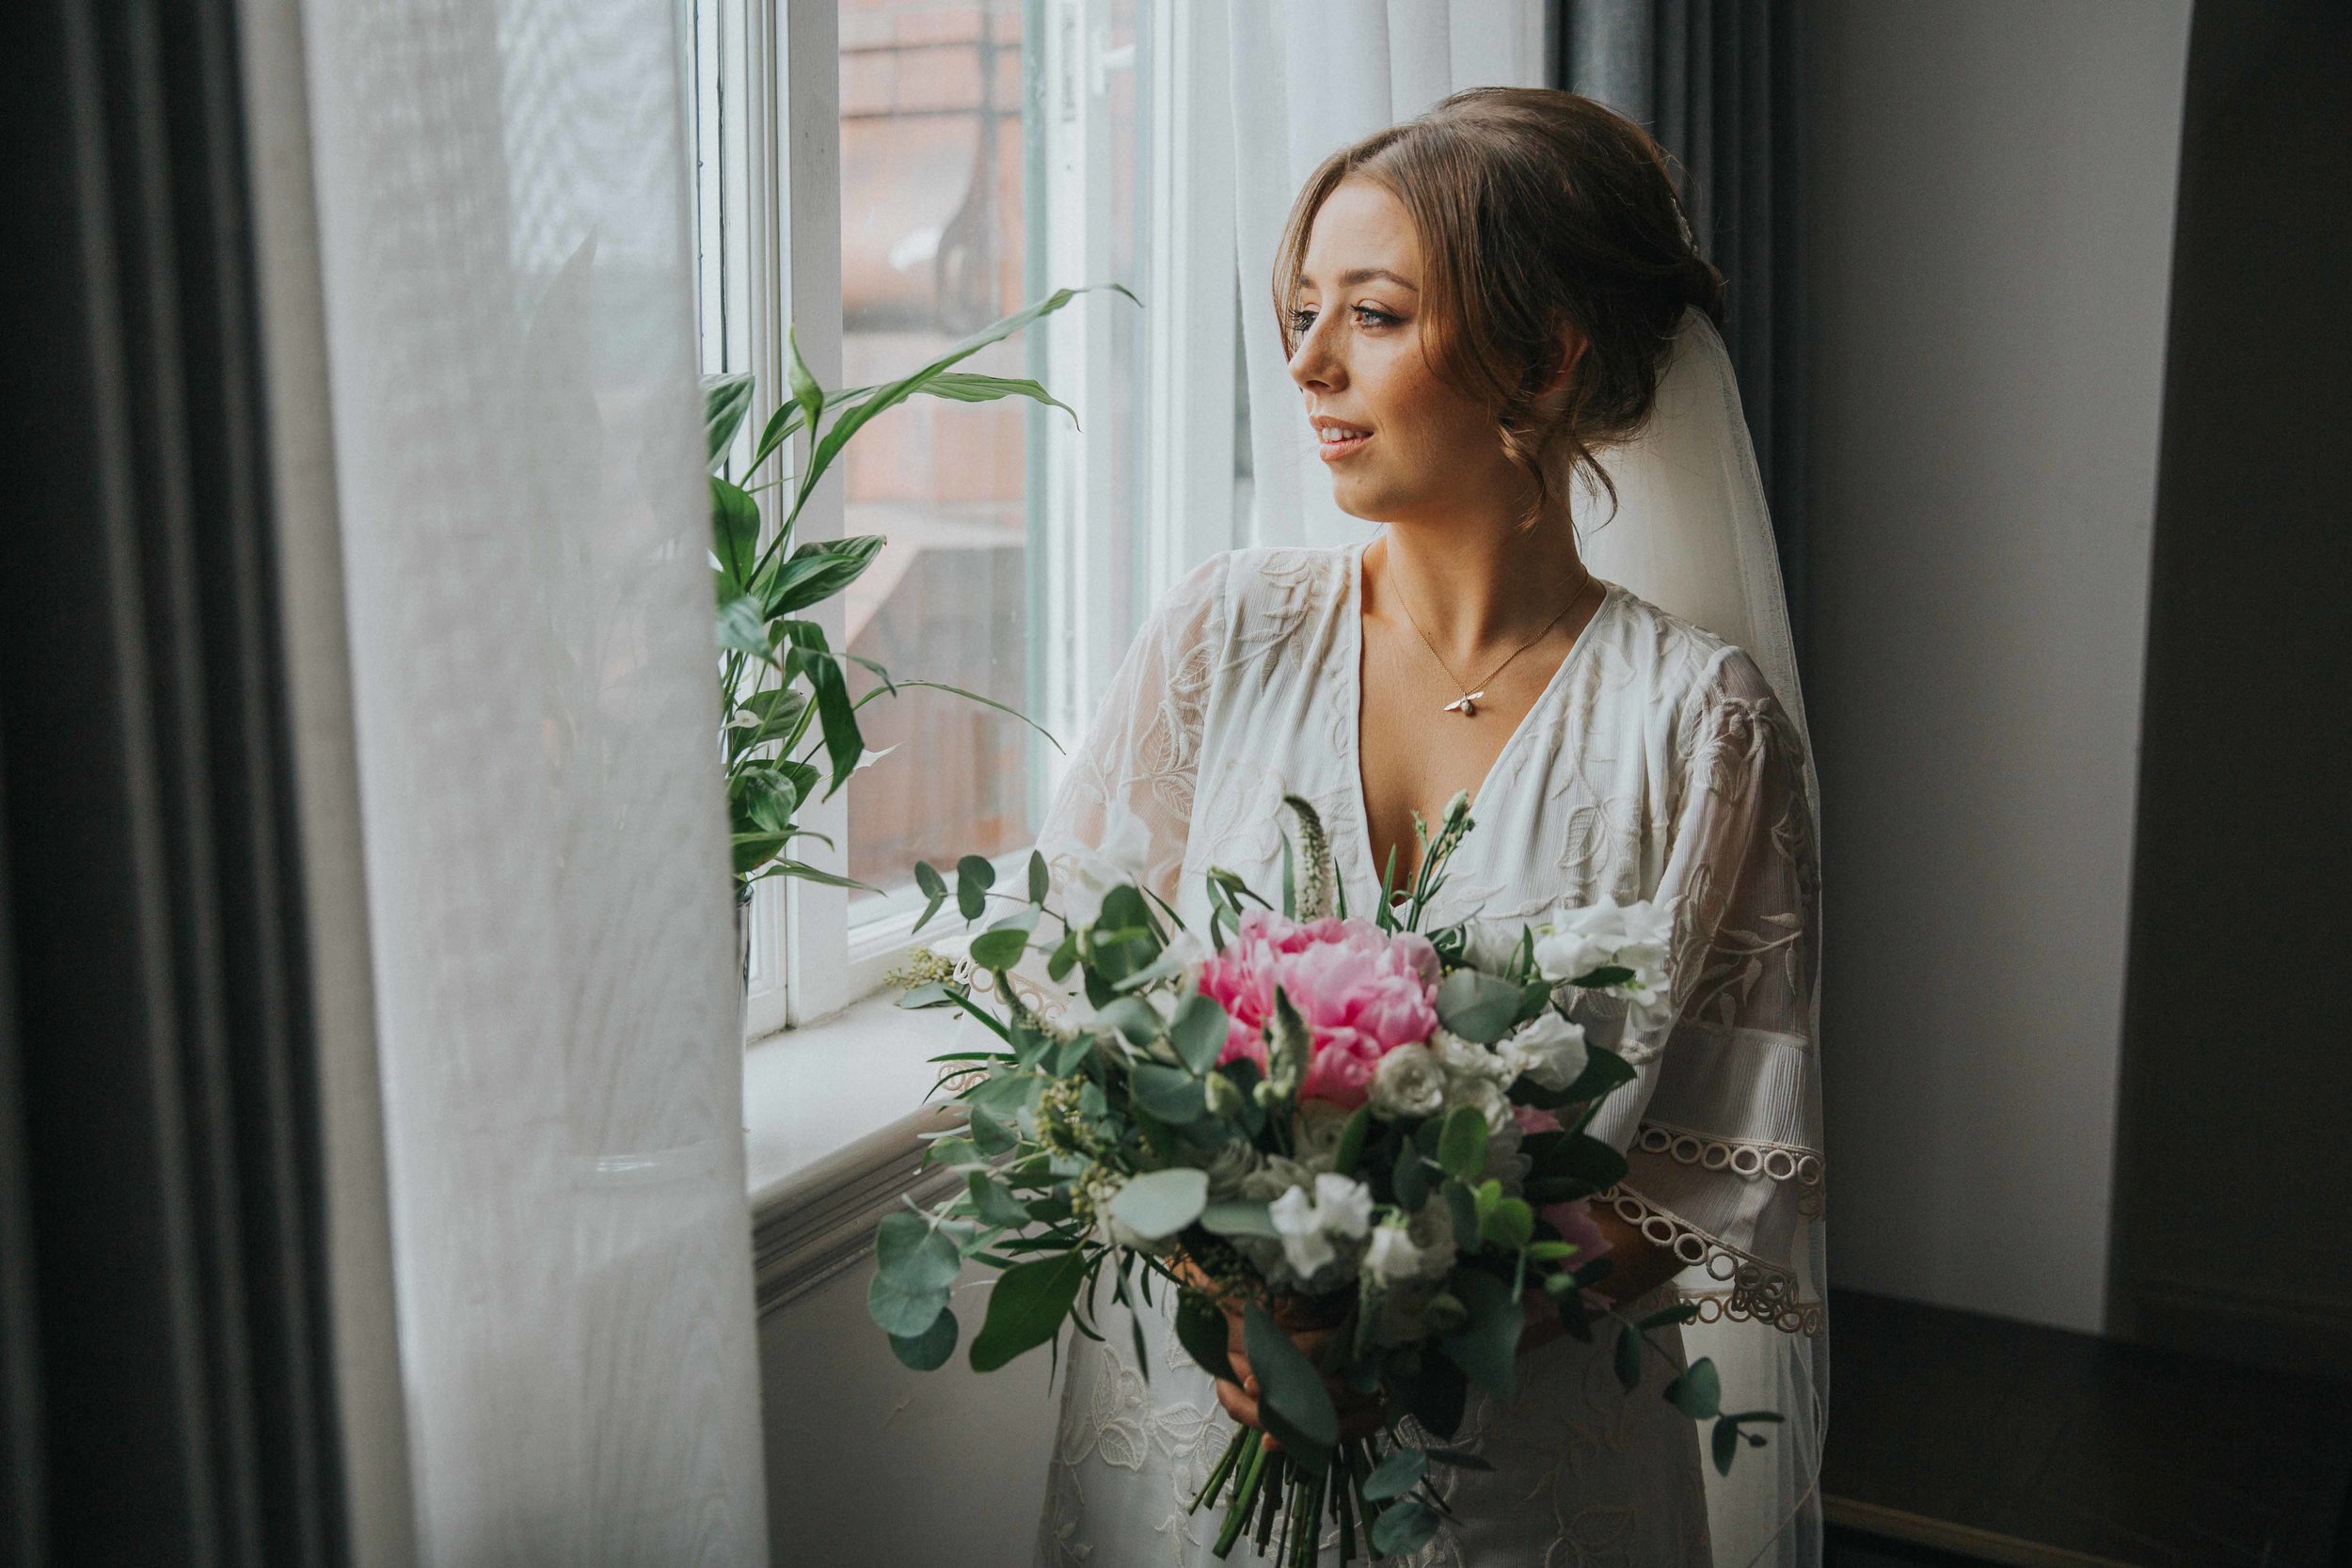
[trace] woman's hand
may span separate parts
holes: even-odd
[[[1239,1382],[1217,1378],[1215,1385],[1220,1404],[1233,1419],[1252,1429],[1263,1431],[1258,1402],[1259,1385],[1249,1366],[1241,1308],[1225,1307],[1229,1333],[1228,1355]],[[1372,1435],[1387,1424],[1385,1403],[1375,1395],[1362,1395],[1334,1377],[1325,1380],[1339,1418],[1339,1438],[1343,1443]],[[1337,1331],[1328,1327],[1290,1331],[1293,1341],[1311,1361],[1318,1360]],[[1279,1449],[1279,1440],[1268,1438],[1267,1447]]]

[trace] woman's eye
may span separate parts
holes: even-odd
[[[1394,325],[1401,322],[1402,318],[1370,306],[1359,306],[1353,308],[1359,325],[1374,328]]]
[[[1317,316],[1316,311],[1306,309],[1294,309],[1290,315],[1290,325],[1293,331],[1302,336],[1311,330]]]

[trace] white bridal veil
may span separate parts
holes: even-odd
[[[1580,478],[1575,499],[1583,559],[1591,572],[1748,651],[1804,742],[1806,792],[1818,821],[1818,791],[1774,535],[1732,368],[1722,338],[1704,314],[1687,311],[1652,416],[1636,438],[1601,455],[1618,494],[1613,515],[1608,497]],[[1776,1409],[1787,1418],[1763,1449],[1742,1451],[1726,1478],[1708,1465],[1710,1532],[1717,1564],[1818,1565],[1820,1548],[1818,1469],[1826,1418],[1828,1361],[1823,1236],[1817,974],[1809,990],[1809,1056],[1817,1068],[1789,1088],[1800,1135],[1772,1148],[1714,1147],[1665,1150],[1744,1176],[1743,1162],[1757,1163],[1761,1185],[1802,1193],[1777,1219],[1755,1225],[1748,1261],[1735,1264],[1721,1251],[1684,1276],[1689,1292],[1716,1298],[1751,1267],[1794,1295],[1783,1312],[1724,1312],[1684,1330],[1689,1354],[1712,1356],[1722,1372],[1725,1410]],[[1809,1171],[1811,1181],[1775,1181],[1780,1164]]]

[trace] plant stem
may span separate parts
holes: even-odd
[[[1223,1484],[1242,1458],[1244,1447],[1251,1432],[1248,1427],[1237,1427],[1232,1438],[1192,1505],[1193,1512],[1214,1502]]]
[[[1232,1503],[1229,1507],[1214,1553],[1220,1560],[1230,1555],[1250,1517],[1252,1508],[1263,1481],[1268,1456],[1263,1438],[1245,1427],[1244,1432],[1249,1439]]]

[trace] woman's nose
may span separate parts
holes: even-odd
[[[1318,318],[1295,344],[1288,368],[1295,382],[1303,389],[1336,389],[1345,385],[1344,368],[1331,340],[1326,319]]]

